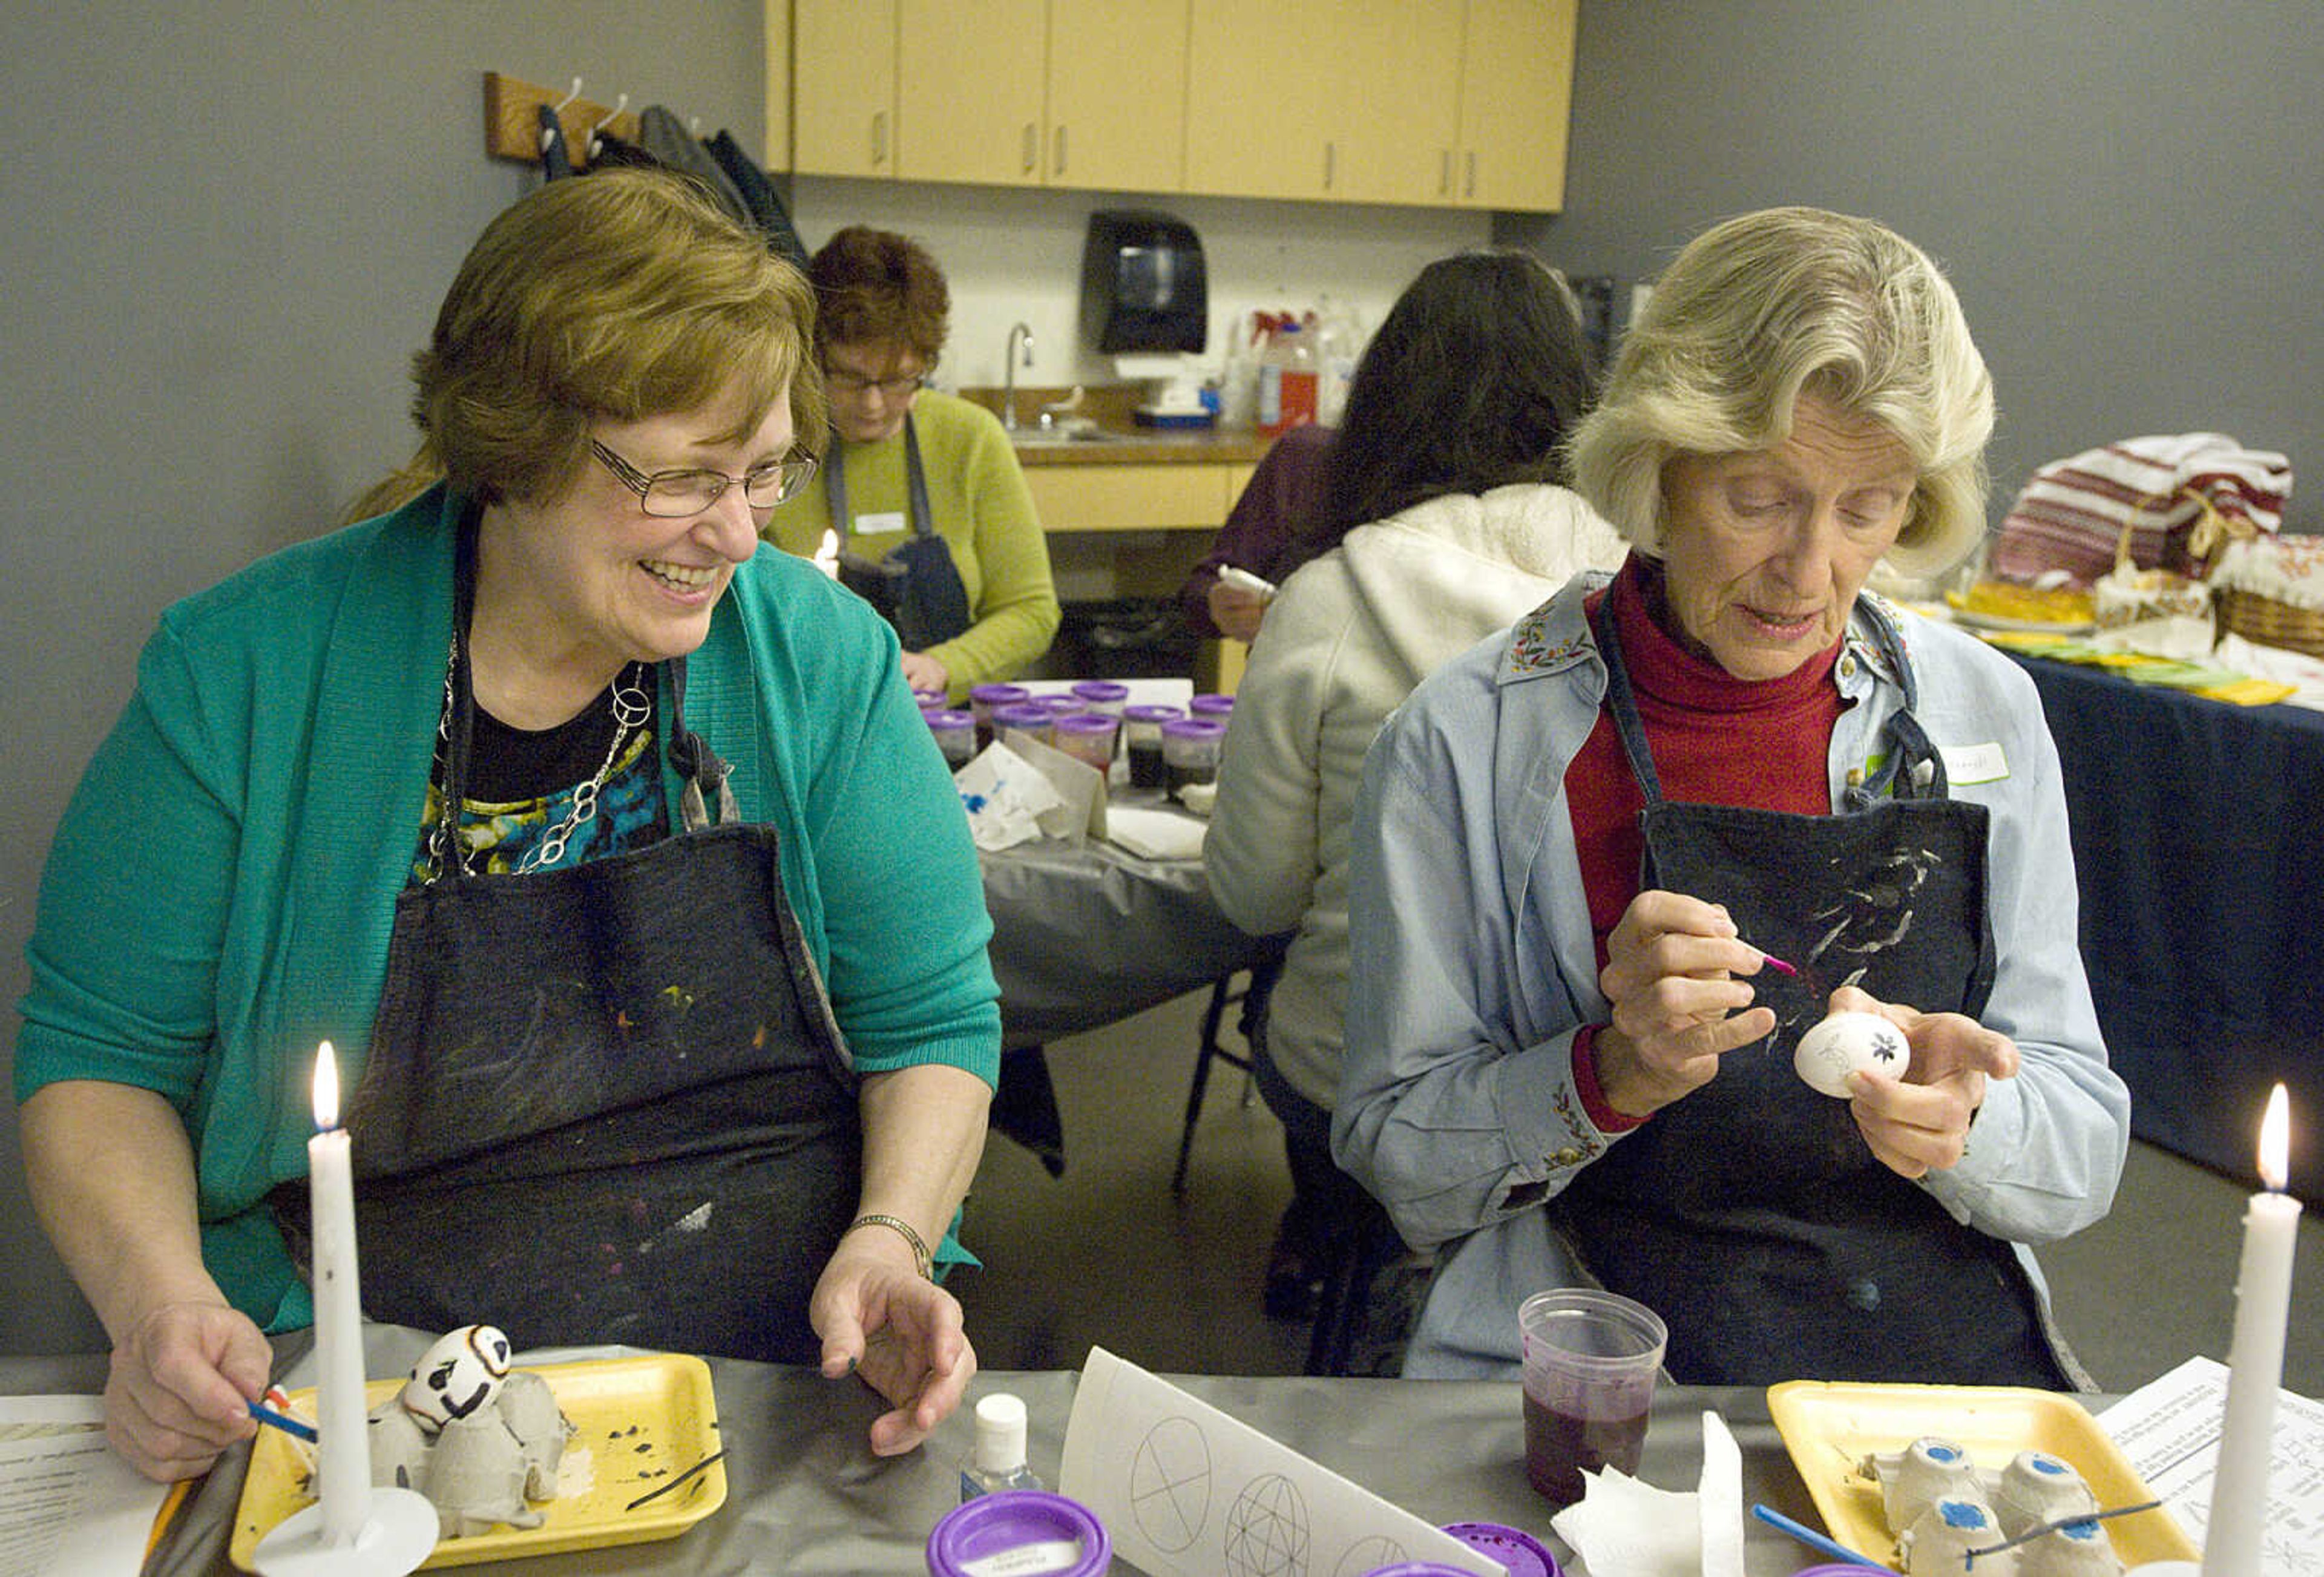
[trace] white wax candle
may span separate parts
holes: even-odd
[[[354,1545],[368,1521],[371,1491],[364,1360],[349,1134],[338,1125],[338,1085],[334,1052],[327,1040],[318,1047],[313,1084],[316,1133],[309,1141],[313,1251],[312,1280],[318,1411],[318,1481],[321,1517],[320,1540],[326,1545]]]
[[[2281,1378],[2300,1203],[2282,1192],[2288,1174],[2289,1104],[2283,1084],[2275,1085],[2262,1126],[2258,1168],[2266,1188],[2249,1201],[2236,1286],[2236,1314],[2229,1358],[2229,1377],[2202,1563],[2203,1577],[2257,1577],[2261,1571],[2261,1538],[2266,1522],[2273,1416]]]

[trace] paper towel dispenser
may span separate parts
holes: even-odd
[[[1207,335],[1207,284],[1200,240],[1189,226],[1172,216],[1151,210],[1097,210],[1090,216],[1084,261],[1084,331],[1100,354],[1203,351]]]

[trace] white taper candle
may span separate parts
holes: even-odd
[[[2263,1532],[2266,1524],[2273,1416],[2280,1383],[2301,1203],[2283,1192],[2288,1175],[2289,1119],[2286,1089],[2279,1083],[2272,1093],[2262,1125],[2258,1167],[2265,1191],[2252,1196],[2245,1219],[2227,1388],[2201,1569],[2204,1577],[2260,1577]]]
[[[316,1133],[309,1141],[312,1233],[312,1272],[318,1416],[318,1478],[324,1545],[354,1545],[365,1528],[370,1502],[367,1413],[349,1134],[338,1122],[339,1095],[334,1049],[327,1040],[318,1047],[313,1084]]]

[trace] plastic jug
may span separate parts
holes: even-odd
[[[1314,423],[1317,417],[1318,375],[1309,337],[1296,320],[1278,325],[1271,337],[1259,367],[1257,429],[1268,436],[1278,435],[1293,427]]]

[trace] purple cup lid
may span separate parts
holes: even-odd
[[[1108,715],[1083,713],[1058,715],[1054,720],[1054,727],[1058,733],[1096,734],[1111,733],[1117,725],[1117,720]]]
[[[1562,1577],[1559,1564],[1546,1546],[1528,1533],[1511,1526],[1485,1522],[1463,1522],[1445,1526],[1444,1532],[1496,1560],[1505,1567],[1509,1577]]]
[[[1010,1570],[1038,1571],[1058,1577],[1102,1577],[1111,1564],[1111,1537],[1094,1515],[1077,1501],[1046,1490],[1007,1490],[979,1496],[958,1506],[937,1523],[926,1545],[926,1564],[931,1577],[963,1577],[983,1563],[1011,1553],[1032,1557],[1036,1552],[1054,1552],[1055,1560],[1042,1564],[1010,1565]]]
[[[989,683],[973,687],[969,695],[972,700],[991,706],[997,706],[1021,702],[1027,699],[1029,694],[1023,687],[1007,683]]]
[[[1161,725],[1162,733],[1168,737],[1190,739],[1217,739],[1222,737],[1226,728],[1226,724],[1209,718],[1176,718],[1166,721]]]
[[[1127,684],[1107,680],[1085,680],[1074,683],[1071,693],[1084,700],[1103,702],[1125,702],[1130,692]]]
[[[1129,722],[1162,724],[1180,718],[1184,715],[1183,709],[1174,706],[1152,704],[1141,704],[1125,706],[1123,713],[1124,719]]]
[[[1012,726],[1037,732],[1049,726],[1054,715],[1044,706],[1029,703],[1019,703],[998,706],[992,709],[991,719],[998,725]]]
[[[1234,703],[1233,696],[1222,694],[1204,694],[1193,696],[1188,705],[1189,711],[1194,715],[1222,717],[1232,710]]]
[[[974,724],[973,714],[968,711],[939,708],[932,708],[923,713],[926,722],[932,730],[943,730],[973,728]]]

